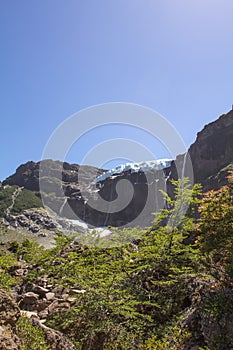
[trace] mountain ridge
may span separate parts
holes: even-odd
[[[40,199],[39,175],[43,183],[43,187],[47,189],[46,198],[46,203],[56,214],[71,220],[77,219],[85,222],[91,226],[124,226],[134,222],[144,227],[149,226],[153,219],[151,213],[159,210],[163,204],[163,198],[159,190],[165,190],[172,193],[172,187],[168,177],[178,179],[176,164],[184,164],[184,155],[179,155],[169,167],[160,170],[150,169],[145,173],[141,171],[132,172],[129,170],[105,177],[106,170],[86,165],[82,166],[65,162],[46,160],[38,162],[30,161],[19,166],[15,173],[2,182],[2,186],[19,186],[31,191]],[[204,190],[215,189],[226,183],[226,168],[233,163],[233,112],[232,110],[205,126],[197,135],[195,142],[189,147],[188,152],[192,163],[195,183],[201,183]],[[102,212],[90,206],[89,201],[84,198],[86,194],[98,207],[98,195],[110,203],[117,198],[116,188],[119,180],[128,180],[133,187],[134,194],[131,202],[123,210],[110,213]],[[80,169],[82,169],[82,187],[78,182]],[[103,181],[96,183],[92,179],[103,176]],[[151,199],[147,196],[151,192],[157,195]],[[149,205],[142,217],[145,205]],[[23,213],[25,222],[28,213]],[[134,220],[140,215],[140,222]],[[43,165],[41,175],[40,170],[41,163]],[[58,179],[62,170],[62,179]],[[61,186],[64,193],[61,195]],[[10,220],[14,222],[14,216]]]

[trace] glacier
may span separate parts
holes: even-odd
[[[97,183],[103,181],[107,178],[111,177],[111,176],[120,174],[126,172],[134,173],[137,172],[146,172],[152,170],[160,170],[168,167],[171,165],[172,159],[168,159],[166,158],[164,159],[154,160],[139,162],[130,162],[123,164],[119,165],[116,167],[102,174],[95,179],[96,184]]]

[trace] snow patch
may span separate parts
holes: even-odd
[[[158,160],[153,160],[149,161],[139,162],[126,163],[118,166],[104,173],[96,178],[96,183],[103,181],[107,178],[111,177],[111,176],[123,173],[127,171],[131,173],[140,172],[146,172],[152,170],[160,170],[168,167],[171,165],[172,159],[160,159]]]

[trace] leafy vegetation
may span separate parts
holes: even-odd
[[[12,201],[12,196],[17,187],[18,186],[4,186],[6,187],[1,186],[0,189],[0,216],[4,216],[3,215],[8,207],[11,205]]]
[[[33,208],[43,207],[43,204],[40,198],[33,192],[26,189],[22,189],[22,191],[19,191],[17,195],[13,204],[14,204],[10,210],[11,214],[16,215],[20,214],[23,210]],[[17,189],[18,189],[18,186],[4,186],[0,187],[0,217],[2,217],[6,212],[7,208],[9,208],[12,204],[12,197]]]
[[[173,182],[175,189],[175,199],[165,195],[167,205],[160,213],[156,214],[153,226],[140,234],[140,239],[136,239],[138,235],[137,229],[120,232],[116,230],[111,239],[96,237],[96,244],[88,245],[94,237],[88,237],[84,243],[76,242],[60,233],[56,239],[56,245],[51,249],[46,250],[26,239],[22,244],[12,242],[10,249],[11,253],[0,255],[0,267],[5,277],[0,280],[1,287],[7,288],[23,280],[33,283],[40,277],[46,277],[51,284],[66,287],[73,291],[74,302],[69,309],[52,312],[47,319],[46,325],[60,331],[68,336],[78,349],[135,350],[133,349],[154,350],[182,349],[196,339],[199,330],[181,326],[192,303],[193,294],[197,292],[192,285],[208,285],[209,281],[218,281],[218,294],[207,293],[201,305],[204,314],[218,323],[230,307],[228,301],[223,291],[233,283],[233,247],[232,243],[233,233],[233,190],[232,185],[233,173],[229,177],[229,184],[217,191],[210,191],[200,199],[200,186],[195,186],[191,189],[187,180]],[[48,349],[42,333],[21,319],[18,326],[18,333],[23,340],[23,349]],[[28,275],[19,277],[17,281],[8,274],[10,267],[16,265],[19,257],[27,263],[33,264],[38,268],[29,270]],[[221,349],[223,339],[215,338],[213,346],[203,342],[198,349]],[[75,293],[79,289],[83,293]]]
[[[12,268],[19,265],[19,264],[15,255],[9,252],[7,252],[4,250],[0,250],[0,286],[5,289],[8,290],[10,290],[13,285],[17,284],[17,279],[11,276],[9,273],[11,269]]]
[[[233,230],[233,171],[230,171],[229,180],[229,185],[223,186],[220,190],[214,191],[210,191],[205,194],[200,207],[199,206],[200,218],[198,224],[198,229],[200,232],[198,242],[201,250],[205,256],[209,266],[215,274],[215,277],[222,278],[226,281],[228,278],[230,283],[231,283],[233,276]]]
[[[43,207],[43,204],[41,199],[33,192],[26,189],[23,189],[19,194],[16,199],[14,205],[12,209],[12,214],[15,215],[19,214],[24,210],[32,208],[36,208]]]
[[[46,341],[44,333],[39,327],[35,326],[33,326],[29,319],[25,317],[21,316],[23,317],[20,317],[17,323],[17,333],[20,338],[21,342],[20,350],[49,350],[50,348]]]

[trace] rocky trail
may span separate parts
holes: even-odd
[[[31,320],[32,325],[39,327],[44,333],[51,350],[75,350],[76,348],[72,343],[65,335],[58,331],[46,326],[45,323],[48,317],[59,312],[63,312],[70,309],[87,290],[81,289],[70,289],[51,283],[48,278],[38,277],[33,284],[24,279],[20,284],[13,287],[10,294],[0,288],[0,350],[21,350],[20,341],[16,335],[16,323],[21,315]],[[23,278],[27,276],[30,271],[41,269],[33,264],[29,265],[24,261],[20,260],[18,266],[13,266],[9,272],[13,277]]]
[[[15,202],[17,198],[23,189],[25,187],[19,187],[13,192],[12,197],[12,201],[10,205],[6,210],[6,215],[10,215],[11,211],[13,208],[15,204]]]

